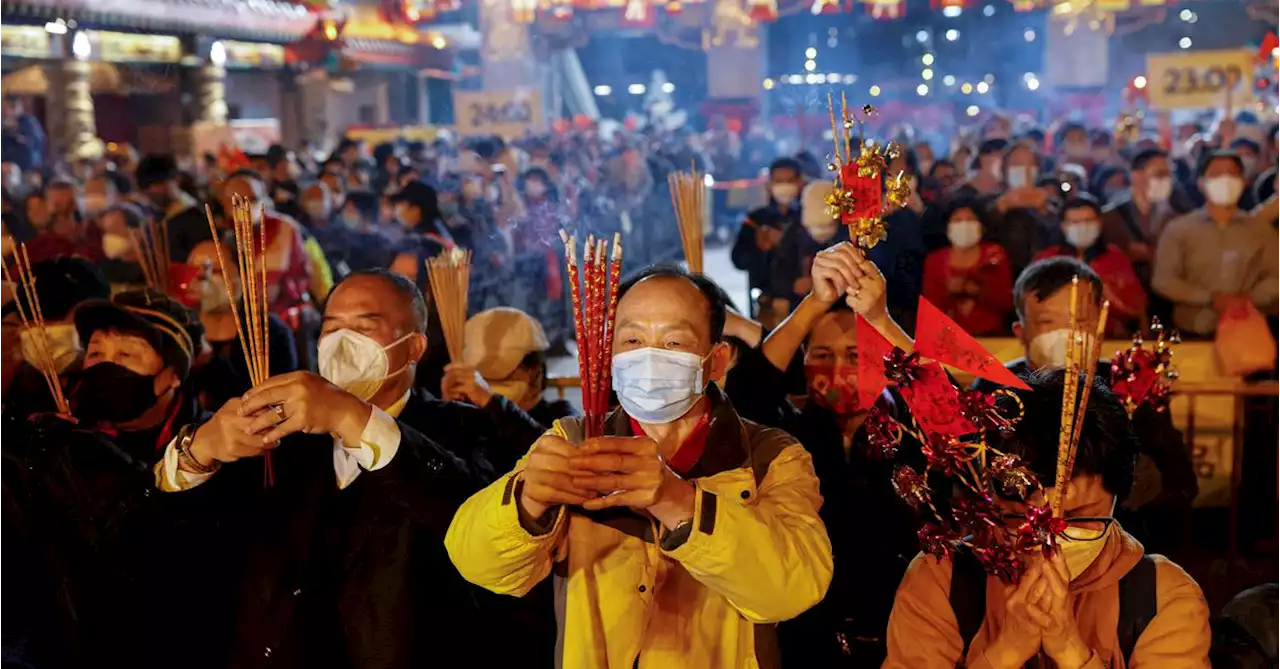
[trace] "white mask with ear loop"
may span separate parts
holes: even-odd
[[[408,340],[416,333],[410,333],[384,347],[369,336],[347,329],[342,329],[323,336],[318,344],[318,366],[321,376],[335,385],[363,401],[367,401],[377,393],[385,381],[403,371],[404,367],[389,373],[387,350]]]
[[[1111,522],[1105,529],[1087,528],[1070,528],[1064,533],[1067,538],[1059,538],[1058,545],[1067,568],[1071,580],[1078,579],[1099,556],[1107,544],[1107,538],[1115,524]],[[1115,502],[1113,498],[1112,510],[1107,516],[1114,516]]]
[[[1030,364],[1036,369],[1065,366],[1067,346],[1070,338],[1070,330],[1066,327],[1039,334],[1030,342],[1028,355]],[[1085,350],[1093,350],[1095,336],[1085,334]]]

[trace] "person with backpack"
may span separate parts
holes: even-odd
[[[1159,667],[1165,669],[1209,667],[1210,628],[1208,607],[1199,586],[1179,566],[1162,556],[1150,554],[1112,518],[1117,499],[1124,499],[1133,483],[1137,444],[1123,406],[1099,379],[1090,395],[1074,467],[1062,507],[1067,529],[1057,536],[1053,557],[1031,556],[1019,581],[1010,585],[985,572],[973,553],[961,548],[942,561],[922,554],[913,560],[899,588],[889,623],[887,669],[1058,667],[1080,669]],[[1060,369],[1028,375],[1031,392],[1018,393],[1026,412],[1011,432],[994,439],[989,446],[1022,457],[1046,491],[1054,486],[1064,375]],[[1011,533],[1025,520],[1026,504],[1010,499],[998,500]],[[1037,492],[1025,502],[1042,503],[1044,492]]]

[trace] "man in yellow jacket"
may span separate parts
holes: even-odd
[[[456,514],[444,542],[454,564],[467,580],[499,593],[521,596],[554,573],[558,624],[557,666],[562,668],[661,669],[737,669],[778,666],[774,623],[792,618],[823,599],[832,575],[831,546],[818,512],[822,499],[808,452],[788,434],[740,419],[721,391],[705,380],[722,377],[731,352],[721,341],[725,309],[721,291],[706,278],[671,268],[649,269],[621,286],[614,341],[613,382],[621,406],[606,418],[605,436],[586,440],[580,419],[561,419],[508,474],[469,499]]]

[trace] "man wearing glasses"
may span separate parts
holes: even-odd
[[[1072,478],[1067,487],[1063,510],[1068,526],[1056,539],[1060,550],[1051,560],[1033,556],[1017,586],[1008,586],[959,554],[952,560],[939,561],[920,555],[914,560],[898,590],[889,624],[887,668],[948,669],[957,666],[998,669],[1050,665],[1063,669],[1119,667],[1209,668],[1209,610],[1199,587],[1180,567],[1162,556],[1146,554],[1143,547],[1111,517],[1116,504],[1132,488],[1137,443],[1122,405],[1101,382],[1096,382],[1090,397]],[[1054,484],[1064,374],[1059,370],[1033,374],[1027,380],[1033,391],[1021,395],[1026,411],[1013,433],[992,446],[1023,458],[1047,490]],[[1001,504],[1013,531],[1023,520],[1026,503],[1007,499]],[[1036,493],[1027,501],[1040,504],[1044,493]]]

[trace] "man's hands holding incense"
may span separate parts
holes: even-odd
[[[1080,635],[1069,591],[1070,575],[1060,551],[1050,559],[1042,561],[1035,567],[1040,573],[1040,578],[1033,595],[1038,594],[1040,598],[1029,600],[1026,613],[1040,629],[1043,636],[1043,649],[1059,669],[1072,669],[1083,666],[1093,653]]]
[[[247,430],[265,444],[275,444],[288,435],[300,432],[310,434],[327,434],[341,439],[348,444],[358,444],[372,410],[371,405],[334,385],[320,376],[311,372],[299,371],[272,377],[243,395],[239,415],[255,417]]]
[[[640,511],[646,511],[669,529],[692,517],[695,509],[696,488],[673,472],[659,454],[657,443],[648,437],[598,437],[586,441],[571,460],[571,465],[581,472],[573,477],[573,484],[601,496],[590,498],[581,505],[588,510],[595,510],[623,506]]]
[[[493,392],[485,381],[474,367],[458,363],[450,363],[444,367],[444,373],[441,383],[441,395],[443,400],[464,402],[483,409],[493,398]]]
[[[196,432],[190,446],[190,454],[201,466],[210,467],[216,462],[228,463],[242,458],[257,457],[262,455],[277,444],[265,444],[261,437],[251,430],[257,415],[241,415],[242,403],[239,398],[233,398],[228,401],[203,425]]]
[[[589,511],[622,506],[648,512],[669,529],[693,517],[696,489],[673,472],[659,456],[656,442],[646,437],[602,437],[590,439],[576,448],[559,436],[547,435],[538,440],[528,458],[524,471],[520,504],[525,514],[533,520],[542,517],[551,507],[562,504],[578,505]]]
[[[1080,635],[1069,593],[1070,576],[1060,552],[1049,560],[1038,560],[1028,568],[1016,586],[1011,586],[1005,603],[1006,613],[1002,627],[994,643],[984,651],[988,662],[995,667],[1021,667],[1042,648],[1055,664],[1063,669],[1081,667],[1090,659],[1092,652]]]

